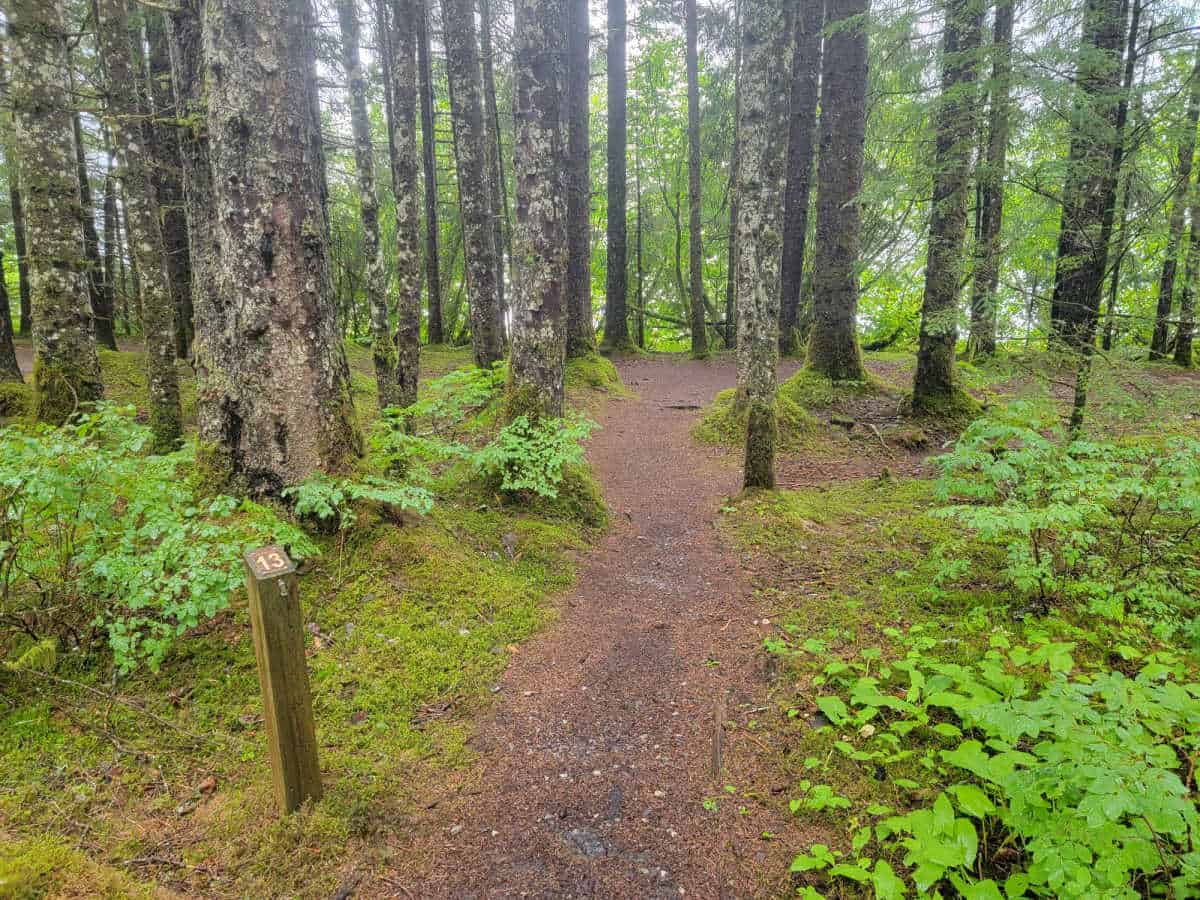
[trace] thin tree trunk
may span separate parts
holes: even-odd
[[[416,50],[418,18],[421,14],[420,0],[392,0],[392,26],[388,27],[386,12],[380,16],[381,34],[380,43],[387,48],[389,83],[392,110],[389,146],[392,152],[392,174],[397,224],[396,274],[398,293],[395,343],[397,354],[395,374],[397,388],[396,403],[403,407],[416,401],[419,371],[421,300],[420,226],[418,203],[418,162],[416,131],[418,80]]]
[[[337,11],[341,35],[341,58],[347,86],[363,238],[363,250],[366,260],[365,283],[371,328],[373,365],[380,409],[395,406],[399,403],[396,378],[397,350],[391,334],[387,296],[388,280],[383,256],[379,220],[379,205],[366,95],[367,86],[359,55],[360,31],[356,0],[337,0]]]
[[[1174,359],[1176,364],[1189,369],[1194,365],[1193,350],[1195,326],[1196,296],[1200,286],[1200,178],[1193,183],[1191,198],[1189,242],[1185,263],[1184,283],[1181,295],[1179,318],[1176,337]]]
[[[104,246],[103,259],[104,299],[103,308],[109,312],[109,330],[105,341],[98,332],[97,339],[109,349],[116,350],[115,331],[117,260],[119,252],[117,233],[116,190],[116,184],[113,171],[114,165],[110,156],[104,180],[103,221],[103,236]]]
[[[93,199],[83,139],[83,133],[79,113],[75,112],[72,119],[80,197],[81,228],[83,233],[87,275],[89,303],[93,319],[93,328],[98,344],[115,349],[115,341],[112,336],[112,317],[111,310],[106,309],[104,303],[102,263],[99,252],[99,239],[95,226]]]
[[[20,163],[31,287],[31,307],[34,353],[32,415],[38,421],[59,425],[103,393],[91,319],[84,247],[80,228],[81,210],[70,100],[68,96],[68,52],[61,0],[10,0],[6,7],[12,55],[10,95],[16,125],[15,149]]]
[[[157,200],[144,152],[149,134],[145,112],[139,105],[129,37],[128,16],[125,0],[96,0],[99,50],[104,72],[105,103],[125,197],[130,246],[136,258],[142,280],[142,328],[146,345],[151,427],[157,452],[169,452],[178,446],[182,437],[182,416],[175,360],[174,308],[167,271]]]
[[[515,72],[514,141],[515,191],[513,325],[508,416],[561,416],[563,409],[563,376],[566,347],[566,179],[565,138],[560,98],[566,85],[566,12],[564,0],[516,0],[514,35]]]
[[[743,485],[748,488],[773,488],[776,432],[776,380],[783,229],[783,204],[787,173],[787,104],[778,103],[777,86],[787,81],[791,67],[792,35],[787,26],[786,0],[745,0],[742,34],[743,70],[739,131],[742,157],[739,183],[738,279],[737,300],[739,340],[737,402],[747,415]]]
[[[208,68],[209,148],[214,180],[215,229],[220,249],[214,307],[197,333],[196,354],[200,375],[200,438],[214,445],[231,478],[255,493],[273,493],[318,471],[339,471],[362,449],[349,390],[349,372],[339,331],[328,261],[329,240],[322,202],[320,138],[312,110],[316,88],[313,71],[312,14],[308,4],[284,0],[208,0],[202,23]]]
[[[1198,49],[1195,66],[1190,74],[1187,109],[1183,129],[1178,145],[1175,174],[1168,224],[1168,238],[1159,281],[1155,323],[1150,350],[1150,359],[1164,359],[1168,351],[1169,319],[1173,305],[1178,259],[1184,225],[1184,213],[1188,205],[1198,122],[1200,118],[1200,49]]]
[[[417,50],[421,120],[423,172],[423,193],[425,216],[425,275],[427,295],[427,336],[430,344],[441,344],[445,342],[442,305],[441,281],[439,267],[439,231],[436,147],[433,107],[433,89],[428,28],[428,0],[414,0],[416,7],[414,18],[417,30]]]
[[[627,164],[626,159],[627,141],[626,0],[607,0],[607,160],[607,247],[604,344],[606,349],[620,351],[630,347],[627,317]]]
[[[646,317],[644,293],[643,232],[643,213],[640,162],[641,149],[640,144],[635,142],[634,162],[635,178],[635,209],[636,213],[635,256],[637,315],[637,347],[645,349],[645,323]]]
[[[981,41],[982,7],[974,0],[949,0],[946,7],[946,22],[943,47],[941,93],[935,119],[936,140],[933,206],[931,213],[919,345],[912,400],[914,414],[953,414],[965,398],[956,380],[955,365],[959,287],[961,283],[973,149],[978,136],[976,107],[977,53]]]
[[[820,137],[816,215],[816,244],[813,266],[813,321],[809,336],[807,366],[831,379],[863,381],[866,377],[857,336],[856,320],[859,292],[859,260],[861,244],[861,192],[863,179],[867,77],[867,35],[863,21],[869,9],[869,0],[827,0],[828,36],[822,57]]]
[[[591,186],[589,123],[590,103],[589,0],[566,0],[568,8],[568,80],[567,84],[568,172],[567,220],[568,266],[567,274],[568,340],[568,356],[583,355],[594,350],[595,340],[592,319],[591,272]]]
[[[476,36],[473,0],[443,0],[443,38],[446,48],[448,78],[454,131],[460,207],[464,238],[466,278],[471,316],[472,344],[476,364],[485,368],[502,359],[503,347],[496,278],[497,263],[487,171],[491,155],[484,122],[478,47]]]
[[[489,0],[479,0],[481,27],[481,52],[484,106],[488,141],[488,178],[492,211],[493,242],[495,247],[497,272],[496,277],[500,341],[505,341],[505,314],[507,309],[505,268],[507,202],[503,174],[502,146],[496,94],[494,50],[492,38],[492,15]],[[507,247],[509,254],[511,259],[511,247]]]
[[[979,226],[979,233],[976,243],[970,307],[970,329],[968,341],[968,356],[989,356],[995,353],[997,334],[997,302],[1006,161],[1009,140],[1011,109],[1010,88],[1012,77],[1012,38],[1016,0],[997,0],[993,30],[991,85],[987,139],[982,162],[977,171]]]
[[[700,117],[698,71],[698,30],[696,0],[684,0],[685,12],[688,133],[689,260],[691,354],[700,359],[709,354],[705,317],[703,282],[703,262],[701,213],[702,207],[701,182]]]
[[[12,317],[3,262],[3,252],[0,248],[0,382],[24,383],[24,379],[17,360],[13,339]]]
[[[189,233],[183,189],[180,135],[170,69],[169,46],[165,23],[165,13],[148,8],[144,13],[149,48],[148,63],[150,78],[149,96],[152,103],[152,125],[147,131],[148,144],[154,161],[152,172],[154,187],[157,194],[167,272],[174,305],[175,325],[175,352],[179,359],[190,359],[194,333],[194,318]]]
[[[727,348],[735,348],[737,343],[736,304],[737,263],[738,195],[737,186],[740,168],[740,143],[739,139],[741,91],[742,45],[741,8],[743,0],[735,0],[735,55],[734,118],[729,175],[730,195],[727,247],[727,256],[724,342]]]
[[[784,244],[781,277],[780,352],[786,355],[796,354],[800,348],[798,325],[807,235],[810,191],[815,152],[814,142],[816,122],[824,12],[824,0],[799,0],[794,9],[794,51],[792,60],[788,158],[788,176],[785,206]]]
[[[18,270],[19,304],[19,318],[18,335],[24,337],[31,333],[30,283],[26,246],[26,237],[19,169],[20,161],[15,151],[15,121],[3,129],[3,144]],[[5,69],[4,53],[0,51],[0,90],[8,91],[8,79]],[[4,101],[7,109],[12,110],[11,98],[5,92]]]

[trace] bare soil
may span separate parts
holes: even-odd
[[[733,361],[631,358],[618,361],[619,373],[638,397],[606,403],[588,453],[612,512],[613,524],[581,561],[577,588],[564,601],[560,622],[516,653],[499,687],[497,703],[471,741],[481,756],[477,771],[446,790],[423,822],[413,822],[416,844],[393,849],[413,868],[388,874],[381,885],[411,897],[718,898],[779,896],[787,887],[778,880],[802,837],[781,796],[788,786],[772,766],[773,752],[747,724],[763,714],[767,687],[757,651],[769,630],[736,555],[723,545],[712,522],[725,498],[740,491],[740,469],[723,450],[696,445],[688,431],[700,408],[735,380]]]

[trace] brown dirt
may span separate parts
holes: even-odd
[[[603,427],[587,451],[613,513],[613,525],[582,560],[577,587],[563,603],[561,622],[517,651],[501,683],[498,703],[471,741],[481,755],[477,771],[452,787],[417,828],[416,844],[394,848],[407,863],[380,878],[380,889],[415,897],[496,898],[504,897],[705,898],[776,896],[787,890],[779,879],[802,838],[786,810],[786,783],[773,767],[773,754],[748,723],[764,714],[765,685],[757,651],[767,631],[735,554],[723,545],[712,522],[724,498],[740,491],[740,471],[720,449],[699,447],[688,434],[699,408],[735,380],[733,362],[633,358],[617,362],[621,375],[638,397],[609,403],[598,413]]]

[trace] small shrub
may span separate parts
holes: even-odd
[[[303,520],[315,520],[320,527],[333,529],[348,528],[358,519],[352,505],[357,501],[369,501],[406,510],[414,510],[423,514],[432,508],[433,498],[425,489],[404,484],[382,477],[366,476],[361,479],[332,478],[321,473],[283,490],[283,496],[293,501],[295,514]]]
[[[525,416],[519,416],[498,432],[494,439],[472,456],[472,462],[480,473],[495,482],[500,490],[511,493],[536,495],[545,498],[555,498],[563,481],[565,466],[583,464],[584,454],[580,442],[588,437],[597,426],[588,420],[539,419],[535,424]]]

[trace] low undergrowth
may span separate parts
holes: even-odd
[[[758,589],[779,627],[765,645],[781,678],[779,744],[794,778],[789,803],[815,835],[794,857],[790,887],[801,896],[958,896],[974,898],[1195,896],[1200,893],[1196,761],[1200,754],[1200,680],[1194,624],[1200,599],[1195,568],[1200,554],[1200,443],[1162,436],[1068,443],[1053,420],[1018,405],[974,423],[942,462],[937,482],[876,480],[744,497],[722,519],[728,538],[758,558]]]
[[[306,481],[292,496],[298,523],[284,509],[210,510],[200,498],[177,519],[230,527],[243,520],[265,523],[262,533],[225,532],[235,557],[249,544],[284,540],[302,560],[300,590],[325,799],[284,820],[274,817],[254,655],[242,590],[229,591],[242,571],[190,532],[179,535],[188,558],[205,559],[221,602],[194,619],[171,617],[171,634],[151,668],[121,666],[111,640],[89,644],[59,637],[44,654],[32,637],[11,637],[7,664],[0,671],[0,896],[139,896],[167,890],[211,896],[332,896],[347,877],[366,878],[389,863],[415,812],[465,776],[470,716],[486,704],[510,653],[555,615],[551,599],[574,579],[570,555],[604,519],[603,503],[571,433],[552,447],[500,426],[495,414],[503,375],[466,371],[423,385],[421,402],[411,414],[389,414],[371,427],[375,440],[359,471],[347,478]],[[153,520],[120,503],[136,479],[147,503],[187,489],[190,457],[153,458],[130,446],[127,461],[106,470],[97,485],[95,526],[120,520],[150,548],[129,551],[155,561]],[[492,447],[485,465],[457,456],[423,455],[421,440],[458,445],[471,455]],[[131,417],[114,413],[124,434],[140,429]],[[96,455],[97,467],[114,460]]]

